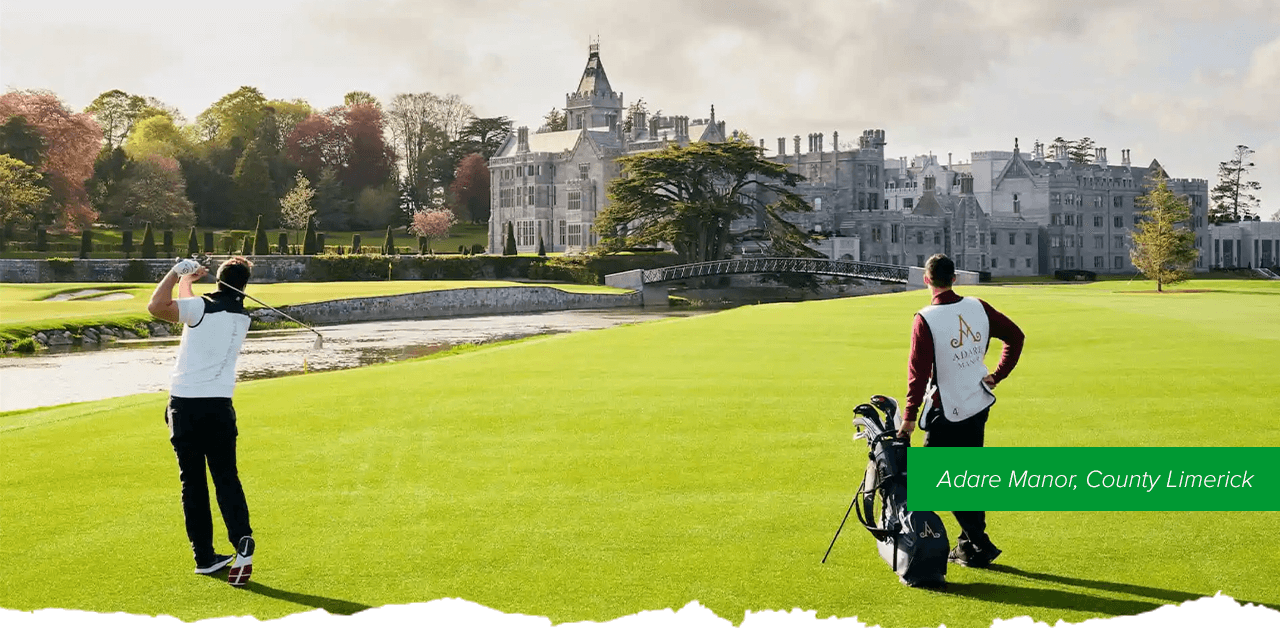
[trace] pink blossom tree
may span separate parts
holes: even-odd
[[[430,241],[448,238],[451,227],[457,222],[453,213],[446,209],[437,209],[414,212],[409,231],[421,238],[425,238],[428,246]],[[424,252],[427,246],[423,246]]]

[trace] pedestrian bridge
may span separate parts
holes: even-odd
[[[660,284],[691,279],[746,274],[805,274],[855,278],[882,282],[906,284],[912,288],[923,288],[923,268],[859,261],[812,258],[749,257],[687,264],[651,269],[640,269],[607,275],[605,285],[641,291],[645,305],[665,305],[667,301],[666,288]],[[957,271],[956,284],[978,284],[978,272]]]
[[[644,270],[642,280],[645,285],[697,278],[744,274],[811,274],[865,279],[885,282],[908,283],[910,267],[868,262],[814,258],[752,257],[686,264],[661,268]]]

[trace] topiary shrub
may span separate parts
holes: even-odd
[[[36,251],[41,252],[45,252],[48,250],[47,233],[45,229],[42,228],[35,231],[36,239]]]
[[[253,240],[253,255],[266,255],[270,254],[269,241],[265,229],[262,224],[262,216],[258,214]]]
[[[249,235],[245,235],[242,240],[241,253],[244,255],[249,255],[253,254],[253,237]]]
[[[303,239],[303,255],[315,255],[322,251],[318,246],[318,239],[314,228],[314,224],[309,222],[305,231]]]
[[[316,245],[317,253],[322,253],[325,249],[325,234],[322,232],[317,232],[315,238],[316,236]]]
[[[92,250],[92,234],[91,230],[86,229],[82,231],[79,255],[80,259],[88,259]]]
[[[351,254],[360,254],[361,250],[361,235],[358,233],[352,235]]]
[[[278,235],[278,242],[277,244],[278,254],[285,255],[289,254],[289,247],[287,233],[282,231]]]
[[[512,223],[509,220],[506,225],[506,235],[504,240],[503,255],[506,256],[512,256],[517,255],[517,246]]]
[[[418,236],[418,251],[420,255],[426,255],[428,251],[428,239],[424,236]]]
[[[121,249],[126,260],[134,250],[133,241],[133,234],[131,230],[124,230],[122,233],[122,240]]]
[[[541,233],[539,233],[538,238],[538,244],[537,255],[540,257],[546,257],[546,252],[543,239]]]
[[[480,244],[473,244],[470,252],[474,255],[480,255],[486,252],[484,245]]]
[[[395,248],[394,239],[391,226],[387,225],[386,232],[383,248],[383,255],[393,255],[396,253]]]
[[[147,259],[153,259],[157,257],[157,252],[154,237],[150,223],[148,222],[145,227],[140,252],[141,257]]]
[[[171,230],[164,230],[162,233],[163,250],[165,251],[166,256],[172,256],[175,250],[174,243],[174,232]]]
[[[207,231],[203,235],[204,245],[203,250],[207,253],[211,254],[215,253],[214,240],[214,233]]]
[[[194,256],[200,252],[196,229],[193,225],[190,230],[187,245],[187,256],[190,257]]]

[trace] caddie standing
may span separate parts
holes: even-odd
[[[932,295],[931,305],[919,310],[914,319],[909,366],[907,401],[904,422],[898,434],[908,438],[915,428],[918,415],[925,433],[924,447],[982,447],[990,408],[997,401],[992,390],[1016,368],[1024,343],[1024,334],[1014,322],[985,302],[974,297],[960,297],[951,289],[955,279],[955,263],[945,255],[936,254],[926,262],[924,280]],[[953,513],[962,530],[957,545],[949,555],[949,561],[969,567],[986,567],[1002,553],[987,536],[985,511],[959,511]],[[1005,343],[1000,361],[994,373],[989,373],[983,361],[992,336]]]

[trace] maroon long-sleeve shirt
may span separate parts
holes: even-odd
[[[930,381],[934,376],[935,354],[932,334],[925,319],[917,313],[914,319],[912,334],[908,379],[908,394],[905,412],[907,421],[916,420]],[[1024,334],[1014,322],[987,303],[980,299],[989,321],[989,336],[1002,340],[1004,346],[999,364],[992,376],[997,384],[1006,378],[1017,365],[1024,343]],[[937,294],[932,301],[932,305],[946,305],[959,302],[962,298],[950,290]],[[940,403],[940,395],[935,391],[934,398],[935,406]]]

